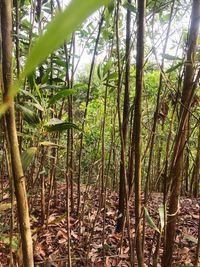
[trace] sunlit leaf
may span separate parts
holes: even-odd
[[[72,0],[69,4],[64,11],[58,14],[54,19],[48,26],[43,35],[38,38],[33,47],[29,55],[25,64],[24,70],[21,74],[19,78],[10,89],[4,103],[0,104],[0,116],[5,112],[12,102],[13,97],[16,95],[19,90],[21,84],[25,77],[35,70],[38,65],[41,64],[44,59],[56,49],[66,40],[69,38],[71,33],[91,14],[96,10],[102,6],[109,4],[110,0],[89,0],[85,1],[81,0]]]
[[[165,220],[164,218],[165,214],[164,209],[164,205],[162,204],[160,205],[158,210],[159,210],[160,221],[161,225],[161,232],[164,228]]]
[[[24,71],[24,75],[28,74],[32,71],[50,54],[64,42],[64,40],[69,38],[71,33],[92,13],[103,5],[109,4],[110,0],[89,0],[85,1],[79,0],[72,0],[69,4],[65,10],[56,16],[54,20],[49,24],[43,36],[41,36],[35,44],[27,60]]]

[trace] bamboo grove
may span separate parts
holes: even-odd
[[[88,1],[74,0],[69,1],[53,0],[0,0],[0,80],[1,84],[0,101],[0,253],[8,257],[1,263],[7,266],[93,266],[91,262],[100,266],[184,266],[176,264],[178,223],[182,215],[180,214],[182,199],[188,198],[197,201],[196,207],[199,213],[200,185],[200,95],[199,85],[200,71],[199,67],[200,45],[199,29],[200,7],[200,0],[144,0]],[[52,225],[60,225],[61,221],[64,226],[65,247],[62,255],[58,255],[57,262],[45,256],[37,262],[36,255],[36,245]],[[195,232],[191,239],[195,246],[190,266],[199,266],[200,250],[200,221],[198,213]],[[115,197],[114,234],[116,239],[113,255],[109,244],[107,228],[110,222],[109,216],[112,212],[112,193]],[[98,220],[102,228],[96,248],[99,254],[92,260],[92,242]],[[151,202],[158,195],[161,199],[160,207],[153,207],[154,212],[159,213],[157,222],[150,215]],[[77,251],[75,239],[81,243],[85,232],[85,248],[81,255]],[[127,254],[128,265],[119,265],[118,259],[123,253]],[[88,224],[88,213],[92,216],[88,229],[84,225]],[[53,216],[52,206],[56,211],[61,204],[62,208]],[[109,263],[109,258],[116,258],[115,263]],[[151,227],[151,237],[147,236]],[[126,242],[127,250],[122,248]],[[181,239],[179,245],[184,246]]]

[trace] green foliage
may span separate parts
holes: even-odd
[[[108,4],[111,0],[100,0],[96,1],[90,0],[85,1],[79,0],[74,0],[70,2],[70,3],[64,11],[57,15],[53,21],[48,25],[47,29],[44,34],[38,38],[33,47],[28,57],[23,71],[19,79],[14,84],[10,89],[8,95],[8,99],[14,97],[19,90],[20,85],[24,78],[32,72],[33,72],[36,67],[41,64],[43,60],[57,48],[67,39],[69,38],[71,33],[93,12],[97,9],[104,5]],[[10,105],[10,100],[0,106],[0,115],[2,115]]]
[[[11,248],[15,251],[17,250],[19,245],[19,241],[17,237],[15,236],[12,237],[12,242],[10,245],[10,236],[9,236],[5,234],[2,235],[1,233],[0,240],[1,241],[7,245],[12,247]]]
[[[149,226],[153,229],[159,233],[160,233],[160,231],[154,222],[149,213],[146,207],[144,207],[145,217],[146,220]]]
[[[72,128],[79,130],[79,128],[76,124],[68,122],[56,121],[58,122],[52,121],[51,121],[46,124],[48,125],[45,125],[45,128],[47,132],[62,132]]]
[[[25,172],[33,160],[37,152],[37,147],[31,147],[29,148],[23,152],[21,157],[22,165],[24,172]]]
[[[125,1],[125,3],[123,5],[124,8],[127,9],[132,12],[135,13],[137,12],[137,8],[132,4],[128,3],[130,2]]]
[[[24,106],[18,104],[17,107],[21,110],[23,114],[24,120],[30,124],[35,125],[40,123],[40,119],[38,115],[35,111],[28,107]]]
[[[180,67],[184,66],[183,65],[183,62],[179,62],[179,63],[169,68],[166,72],[166,73],[170,73],[174,71]]]
[[[69,38],[71,33],[93,12],[101,6],[109,3],[109,0],[101,0],[95,1],[91,0],[85,1],[75,0],[70,2],[70,3],[67,7],[64,12],[62,12],[56,16],[54,20],[49,24],[45,33],[38,39],[33,48],[26,62],[24,70],[24,75],[26,76],[34,70],[46,57],[62,44],[65,40]]]
[[[55,95],[51,97],[49,101],[49,105],[55,104],[58,100],[65,98],[71,95],[75,94],[76,91],[73,89],[68,89],[67,87],[61,90]]]

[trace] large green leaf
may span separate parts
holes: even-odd
[[[62,122],[55,122],[54,124],[52,123],[48,123],[45,127],[46,131],[49,132],[60,132],[73,128],[79,130],[78,126],[76,124],[68,122],[64,122],[60,121]]]
[[[37,147],[31,147],[29,148],[23,152],[21,158],[23,170],[26,171],[27,167],[28,168],[32,161],[37,151]]]
[[[24,71],[24,75],[27,75],[34,70],[36,66],[37,66],[50,54],[64,42],[64,40],[69,38],[71,33],[76,30],[77,26],[81,24],[87,17],[97,9],[104,5],[108,4],[111,0],[89,0],[85,1],[81,0],[72,0],[65,10],[55,17],[55,18],[48,26],[46,31],[43,36],[41,36],[35,44],[26,62]]]
[[[37,66],[41,64],[44,59],[56,49],[66,40],[70,37],[71,33],[91,14],[96,10],[102,6],[109,4],[110,0],[89,0],[85,1],[81,0],[71,0],[71,1],[65,10],[56,16],[54,20],[49,24],[46,30],[43,35],[39,37],[32,49],[29,55],[25,64],[24,70],[21,74],[19,78],[10,89],[8,93],[4,103],[0,105],[0,116],[4,113],[10,105],[13,97],[16,95],[19,90],[21,83],[25,77],[31,73]]]
[[[73,89],[62,89],[64,90],[60,90],[57,94],[50,98],[49,103],[51,105],[55,103],[59,100],[65,98],[63,97],[67,97],[75,93],[76,91]]]

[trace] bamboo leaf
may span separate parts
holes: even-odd
[[[24,120],[30,124],[34,124],[33,125],[40,123],[40,118],[39,118],[37,113],[30,109],[25,106],[19,105],[17,105],[17,106],[22,112],[24,116]]]
[[[108,6],[108,10],[110,14],[113,12],[114,8],[114,0],[113,2],[112,0]]]
[[[91,0],[84,1],[80,0],[72,0],[69,4],[65,10],[56,16],[54,20],[48,25],[47,29],[44,34],[38,40],[35,44],[27,60],[24,71],[25,76],[34,70],[36,66],[37,66],[50,54],[64,42],[64,40],[69,38],[71,33],[76,30],[77,26],[81,24],[88,16],[103,5],[107,5],[111,0],[95,0],[97,1]]]
[[[181,62],[179,62],[179,63],[172,67],[167,70],[166,73],[168,73],[172,72],[184,64]]]
[[[137,13],[137,11],[136,7],[129,3],[130,2],[125,2],[123,5],[124,8],[134,13]]]
[[[51,105],[55,103],[59,100],[69,96],[75,93],[76,91],[73,89],[64,89],[60,91],[55,95],[56,96],[51,97],[49,101],[49,105]]]
[[[111,80],[117,80],[118,78],[118,74],[119,73],[115,72],[110,74],[108,79]],[[106,77],[104,80],[105,80],[108,78]]]
[[[12,102],[14,96],[16,95],[20,88],[20,86],[25,77],[29,75],[39,64],[41,64],[44,59],[56,49],[66,40],[69,38],[71,33],[91,14],[102,6],[109,4],[110,0],[89,0],[85,1],[81,0],[72,0],[69,4],[64,11],[58,14],[54,19],[48,26],[44,34],[38,38],[29,55],[25,64],[24,70],[21,74],[19,78],[13,85],[10,89],[4,102],[0,106],[0,116],[8,109]]]
[[[37,151],[37,147],[31,147],[29,148],[23,152],[21,157],[22,165],[24,172],[25,172],[31,163],[35,156]]]
[[[103,73],[102,64],[99,64],[97,68],[97,75],[100,81],[101,79],[102,81],[103,75]]]
[[[164,218],[164,205],[162,204],[160,205],[158,210],[159,210],[160,221],[161,225],[161,232],[164,228],[165,221]]]
[[[34,80],[34,86],[38,95],[40,99],[41,102],[42,98],[42,97],[38,86]]]
[[[62,123],[58,123],[50,125],[46,125],[45,128],[47,132],[60,132],[73,128],[79,130],[78,126],[76,124],[68,122],[60,122]]]
[[[144,207],[145,217],[146,220],[149,226],[153,229],[159,233],[160,233],[160,231],[156,225],[155,224],[148,211],[147,208]]]
[[[20,93],[21,91],[24,95],[28,96],[33,100],[34,100],[35,103],[34,103],[37,109],[41,110],[42,112],[43,110],[43,108],[40,103],[35,97],[34,95],[27,91],[22,89],[20,89]],[[32,102],[30,103],[29,101],[29,104],[34,104]]]

